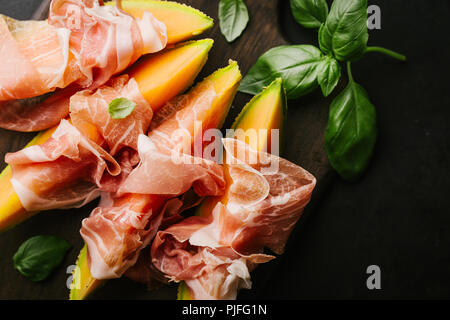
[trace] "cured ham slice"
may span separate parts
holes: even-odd
[[[0,101],[0,127],[6,129],[23,132],[36,131],[41,131],[58,125],[61,119],[65,118],[69,113],[70,97],[76,93],[77,89],[70,87],[55,92],[37,97],[20,100]]]
[[[139,162],[137,151],[137,142],[139,134],[146,132],[152,117],[152,110],[140,92],[135,81],[127,76],[122,76],[112,80],[94,91],[88,90],[81,91],[70,98],[71,125],[67,120],[63,120],[49,141],[41,145],[29,147],[23,150],[6,156],[6,162],[12,165],[13,173],[12,183],[26,211],[37,211],[56,208],[78,207],[99,196],[99,190],[115,192],[121,182]],[[112,119],[108,112],[108,105],[115,97],[125,97],[135,102],[136,106],[132,113],[124,119]],[[106,170],[108,164],[112,165],[112,170]],[[117,154],[117,160],[112,157]]]
[[[86,90],[77,93],[70,98],[70,116],[73,124],[82,131],[94,126],[106,142],[110,154],[114,156],[125,146],[137,151],[137,143],[139,135],[147,132],[153,113],[151,108],[139,90],[137,83],[133,78],[129,79],[127,74],[110,80],[107,84],[94,91]],[[126,98],[136,103],[136,106],[131,114],[127,117],[123,119],[113,119],[108,111],[109,103],[116,98]]]
[[[316,182],[315,178],[304,169],[288,161],[267,153],[254,151],[246,144],[234,139],[224,139],[227,175],[230,181],[226,194],[215,206],[211,215],[207,217],[197,216],[191,217],[162,231],[158,232],[153,243],[151,253],[154,266],[174,281],[185,281],[195,299],[235,299],[238,288],[249,288],[251,285],[249,272],[258,264],[269,261],[275,257],[263,253],[267,247],[277,254],[281,254],[289,236],[310,198]]]
[[[143,213],[145,217],[152,216],[146,221],[154,223],[159,228],[161,224],[168,225],[180,220],[179,212],[190,205],[186,203],[195,203],[196,199],[182,198],[183,202],[175,198],[192,188],[199,196],[215,196],[223,194],[225,187],[225,180],[223,170],[219,165],[214,162],[190,155],[191,149],[191,134],[187,142],[188,148],[183,148],[184,143],[179,143],[177,132],[195,133],[194,126],[197,121],[208,119],[207,125],[214,125],[210,112],[214,100],[217,96],[213,82],[207,80],[193,88],[189,94],[177,97],[168,103],[156,113],[150,125],[151,129],[148,136],[140,135],[138,141],[138,151],[141,161],[120,186],[118,193],[113,196],[111,208],[97,208],[95,214],[107,214],[106,211],[119,209],[121,213],[135,203],[140,204],[141,208],[135,207],[133,211]],[[128,229],[116,220],[108,226],[100,227],[101,218],[92,216],[84,220],[81,232],[87,246],[89,267],[94,278],[101,279],[116,277],[132,265],[120,257],[126,256],[133,257],[138,256],[141,246],[126,246],[125,242],[115,243],[110,252],[102,244],[109,243],[102,231],[112,227],[118,234],[117,239],[133,238],[138,234],[142,237],[141,230],[135,228],[128,224]],[[155,206],[153,198],[147,198],[155,195],[165,205],[162,221],[155,212]],[[96,220],[98,224],[96,229],[89,228]],[[88,228],[96,231],[87,231]],[[147,210],[152,207],[152,211]]]
[[[132,16],[113,6],[103,6],[96,0],[53,0],[50,9],[48,23],[56,28],[61,28],[70,32],[69,47],[77,62],[78,67],[85,77],[80,83],[85,87],[97,87],[105,83],[112,75],[122,71],[144,54],[160,51],[167,45],[167,32],[164,24],[155,19],[151,13],[145,12],[141,19],[135,20]]]
[[[101,6],[98,1],[84,0],[54,0],[51,5],[48,21],[19,21],[0,15],[0,40],[2,44],[0,51],[2,62],[0,70],[0,101],[29,98],[41,95],[75,82],[83,87],[95,88],[105,83],[113,75],[123,70],[144,54],[159,51],[165,47],[167,40],[165,26],[154,18],[150,13],[146,12],[141,19],[137,20],[114,6]]]
[[[162,218],[162,214],[159,208],[163,202],[161,199],[153,198],[156,203],[153,207],[149,206],[145,206],[144,210],[133,211],[133,205],[137,206],[136,202],[132,205],[128,203],[107,207],[97,207],[91,214],[89,218],[83,220],[81,230],[81,234],[89,250],[89,262],[91,275],[97,279],[118,278],[131,266],[135,263],[139,255],[140,250],[147,246],[156,233]],[[151,199],[146,199],[142,198],[143,201],[151,202]]]
[[[141,161],[138,167],[134,169],[121,186],[117,198],[104,201],[102,206],[95,209],[89,218],[83,220],[82,227],[80,232],[88,248],[88,260],[92,276],[97,279],[106,279],[119,277],[136,262],[140,252],[153,238],[161,223],[166,211],[168,220],[175,218],[182,207],[182,203],[177,199],[171,199],[184,193],[192,187],[201,196],[209,195],[213,196],[222,194],[225,186],[223,172],[220,166],[213,162],[200,159],[195,162],[174,164],[169,155],[158,150],[151,138],[140,134],[138,144],[138,150]],[[119,197],[124,193],[135,193],[135,196]],[[192,157],[188,156],[187,160],[196,160]],[[163,209],[159,210],[164,205]]]
[[[103,6],[96,0],[54,0],[51,5],[48,21],[19,21],[0,15],[0,59],[2,63],[0,67],[0,108],[8,108],[0,113],[0,127],[23,131],[35,131],[50,126],[52,117],[57,122],[68,114],[67,99],[60,103],[60,95],[49,101],[43,97],[44,102],[41,106],[34,101],[29,102],[23,101],[16,103],[10,101],[41,96],[58,88],[65,88],[70,85],[75,88],[85,88],[94,89],[104,84],[115,74],[119,73],[137,60],[141,55],[159,51],[164,48],[167,42],[167,35],[165,25],[154,18],[151,13],[145,12],[141,19],[136,19],[114,6]],[[27,115],[23,108],[32,104],[37,108]],[[14,113],[25,119],[17,123],[18,117]],[[44,109],[45,115],[40,114]]]
[[[31,212],[59,208],[79,207],[96,198],[99,194],[98,186],[105,171],[114,176],[120,174],[120,167],[113,157],[98,145],[83,136],[81,132],[66,120],[62,120],[59,126],[49,139],[43,144],[28,147],[18,152],[6,155],[5,161],[11,165],[13,175],[11,182],[22,204],[26,210]]]
[[[150,138],[144,135],[139,135],[139,154],[141,161],[138,167],[134,169],[119,189],[119,193],[160,194],[160,195],[177,196],[186,192],[192,187],[199,196],[218,195],[224,191],[225,183],[222,168],[214,162],[180,153],[175,161],[172,153],[162,148],[158,149]]]

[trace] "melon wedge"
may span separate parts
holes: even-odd
[[[154,111],[162,107],[164,103],[185,90],[191,86],[199,72],[207,61],[209,52],[214,42],[212,39],[202,39],[204,40],[192,41],[177,45],[173,48],[167,49],[160,53],[145,56],[129,69],[127,73],[137,81],[140,90]]]
[[[204,32],[214,26],[213,19],[209,17],[200,11],[189,6],[175,2],[169,1],[137,0],[126,0],[122,2],[122,9],[137,18],[141,18],[145,11],[151,12],[155,18],[162,22],[166,25],[168,38],[168,44],[172,44],[189,39]],[[107,5],[115,5],[115,2],[108,2]]]
[[[206,62],[210,50],[213,44],[213,40],[206,39],[204,40],[193,41],[178,45],[154,56],[152,55],[145,57],[141,64],[133,67],[129,70],[130,74],[136,78],[141,92],[149,103],[155,113],[164,103],[180,93],[190,86]],[[22,206],[10,182],[12,172],[10,166],[7,166],[0,176],[0,231],[4,231],[31,217],[36,213],[27,212]],[[46,141],[51,135],[56,128],[52,128],[37,135],[27,146],[40,144]],[[95,141],[96,133],[92,132],[90,138]],[[174,70],[178,72],[171,72]]]
[[[232,125],[232,129],[241,129],[245,131],[249,130],[254,130],[258,133],[267,131],[267,134],[258,135],[258,139],[252,140],[247,137],[245,142],[249,144],[253,149],[261,151],[266,150],[270,152],[271,146],[271,130],[280,130],[279,137],[283,137],[283,129],[287,111],[287,107],[285,91],[282,84],[282,79],[278,78],[271,83],[265,90],[258,95],[252,98],[248,104],[243,109]],[[235,136],[239,139],[241,137]]]
[[[194,118],[190,117],[187,123],[183,123],[183,127],[193,136],[195,132],[194,121],[201,121],[203,131],[214,128],[220,128],[224,121],[228,113],[242,77],[236,62],[230,61],[228,66],[217,71],[205,79],[193,88],[186,94],[199,99],[210,97],[212,86],[215,92],[215,97],[210,106],[206,109],[197,113],[198,117]],[[70,300],[83,300],[93,291],[106,281],[94,279],[90,273],[87,261],[86,246],[84,246],[77,260],[77,266],[74,270],[72,288],[70,292]],[[139,207],[144,208],[146,212],[150,208],[154,211],[160,210],[166,200],[163,197],[134,194],[136,195],[127,195],[120,199],[120,203],[128,202],[133,204],[133,210],[140,213]],[[173,126],[174,122],[178,124],[178,121],[170,121],[170,118],[158,126],[158,130],[163,132],[178,129]],[[192,109],[181,106],[173,117],[173,119],[186,119],[181,115],[184,113],[192,113]],[[157,135],[151,139],[157,141]],[[189,101],[193,99],[186,99],[183,101]],[[134,206],[136,202],[140,206]]]
[[[248,135],[237,135],[233,138],[249,143],[255,150],[262,151],[266,150],[270,153],[270,130],[275,129],[280,130],[280,141],[281,139],[287,111],[287,106],[285,90],[282,84],[281,78],[275,80],[259,94],[251,99],[244,107],[232,126],[234,130],[240,129],[244,130],[253,129],[258,130],[263,129],[267,130],[267,134],[258,136],[258,140],[247,140]],[[210,197],[205,199],[196,210],[196,215],[207,217],[211,215],[214,208],[218,202],[227,203],[226,192],[224,196],[218,197]],[[181,282],[178,288],[177,300],[191,300],[193,299],[188,287],[184,282]],[[230,177],[226,175],[228,185],[232,182]]]

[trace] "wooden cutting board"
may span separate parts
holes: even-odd
[[[79,231],[82,219],[90,214],[96,202],[81,209],[71,210],[56,210],[40,214],[11,230],[0,235],[0,251],[2,255],[0,262],[0,299],[67,299],[69,291],[66,286],[66,281],[71,274],[66,273],[66,268],[75,262],[77,255],[83,244]],[[212,38],[215,42],[207,63],[200,75],[200,80],[218,68],[226,65],[229,59],[237,60],[244,76],[260,55],[272,47],[291,43],[283,27],[289,14],[288,1],[279,0],[246,0],[250,16],[250,22],[242,36],[230,45],[220,33],[217,14],[219,1],[203,0],[178,0],[203,11],[215,20],[215,27],[199,37]],[[335,176],[329,165],[324,149],[323,141],[331,98],[323,99],[319,89],[314,93],[298,100],[289,101],[286,133],[283,157],[303,167],[316,176],[318,184],[312,201],[293,233],[301,232],[303,222],[313,211],[314,206],[324,189],[328,187]],[[70,242],[73,246],[63,263],[49,279],[40,283],[34,283],[23,277],[13,268],[12,257],[21,243],[30,237],[40,234],[51,234],[61,236]],[[95,293],[92,298],[103,299],[175,299],[177,287],[173,286],[150,291],[146,290],[145,286],[134,283],[127,279],[120,279],[109,282]],[[0,129],[0,155],[3,160],[5,153],[19,150],[32,138],[34,134],[12,132]],[[253,277],[254,287],[253,291],[244,290],[239,297],[251,298],[256,290],[261,291],[268,290],[272,275],[276,274],[277,261],[258,267]],[[224,127],[229,127],[242,108],[252,96],[238,93]],[[313,35],[309,30],[299,29],[300,31],[295,37],[298,43],[312,43]],[[45,19],[48,11],[49,0],[45,0],[32,17],[36,19]],[[295,250],[295,235],[288,245],[288,250]],[[278,277],[276,281],[289,281],[291,280]],[[7,164],[1,162],[1,170]]]

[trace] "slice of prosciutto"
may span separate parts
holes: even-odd
[[[164,230],[158,232],[152,245],[151,255],[154,266],[174,281],[185,281],[194,299],[235,299],[239,288],[251,288],[250,272],[258,264],[269,261],[275,257],[263,253],[265,247],[277,254],[281,254],[289,236],[310,198],[316,182],[315,178],[304,169],[284,159],[262,152],[257,152],[244,143],[234,139],[224,139],[227,175],[230,181],[226,194],[214,207],[210,215],[190,217]]]
[[[88,252],[88,261],[92,276],[97,279],[119,278],[129,268],[135,264],[140,252],[154,237],[162,222],[164,217],[170,220],[177,217],[183,203],[176,197],[193,188],[199,196],[216,196],[224,193],[225,181],[222,168],[214,162],[183,155],[179,157],[190,162],[182,163],[173,163],[169,153],[160,150],[152,139],[144,135],[140,135],[138,143],[140,162],[121,185],[117,195],[109,195],[110,199],[103,202],[103,206],[96,208],[89,217],[83,220],[80,232],[87,246]]]
[[[112,176],[119,174],[121,169],[116,160],[97,144],[88,139],[75,127],[66,120],[62,120],[60,124],[49,140],[41,145],[31,146],[15,153],[7,153],[5,160],[11,166],[13,174],[11,182],[24,208],[30,212],[60,208],[80,207],[99,196],[99,187],[100,183],[105,171]]]
[[[53,117],[59,121],[64,109],[60,103],[57,108],[51,103],[30,103],[23,101],[6,103],[12,100],[23,99],[40,96],[53,91],[58,88],[65,88],[70,85],[76,88],[84,88],[95,89],[108,81],[113,75],[121,72],[144,54],[160,51],[167,44],[167,35],[165,25],[154,18],[151,13],[146,12],[141,19],[136,19],[114,6],[103,6],[96,0],[53,0],[50,8],[49,19],[45,21],[19,21],[0,15],[0,58],[1,62],[0,71],[0,108],[8,108],[8,112],[0,112],[0,125],[5,128],[23,131],[34,131],[42,129],[43,124],[37,121],[50,118],[54,109]],[[28,115],[23,111],[23,105],[35,104],[41,110],[45,110],[45,119],[35,112]],[[26,120],[15,125],[15,118],[11,116],[16,108]],[[47,120],[46,126],[51,126],[52,122]]]
[[[70,98],[71,122],[63,120],[50,139],[43,144],[29,147],[15,153],[7,153],[6,160],[12,167],[13,171],[12,184],[25,209],[29,211],[37,211],[58,208],[64,208],[81,206],[99,196],[100,190],[115,192],[119,185],[139,162],[137,151],[137,143],[139,135],[147,131],[152,117],[152,110],[140,92],[134,79],[130,79],[125,75],[113,79],[96,90],[86,90],[79,92]],[[136,103],[136,107],[130,115],[123,119],[112,119],[108,112],[109,102],[118,97],[125,97]],[[105,171],[109,165],[111,169]]]

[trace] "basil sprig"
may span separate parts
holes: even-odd
[[[295,19],[298,23],[306,28],[319,28],[326,20],[328,13],[328,6],[326,0],[290,0],[291,10],[293,15]]]
[[[359,59],[367,53],[374,52],[382,53],[402,61],[406,60],[405,56],[381,47],[368,47],[367,10],[367,0],[334,0],[329,13],[325,1],[315,0],[291,0],[291,10],[297,22],[309,28],[316,28],[320,26],[318,37],[320,49],[309,45],[300,45],[282,46],[271,49],[262,55],[244,78],[239,89],[243,93],[256,94],[278,77],[282,77],[288,99],[296,99],[320,87],[324,96],[329,96],[335,89],[341,77],[341,69],[340,62],[347,62],[350,83],[333,101],[330,107],[329,121],[325,137],[325,149],[331,165],[345,180],[354,181],[361,177],[368,165],[372,155],[377,136],[376,123],[376,112],[365,90],[352,79],[350,62]]]
[[[339,61],[353,61],[361,57],[364,53],[366,49],[369,35],[368,36],[367,21],[368,17],[367,12],[367,0],[335,0],[332,5],[330,11],[325,23],[320,27],[319,34],[319,44],[321,49],[324,53],[332,55]]]
[[[117,98],[113,100],[112,100],[109,105],[108,111],[112,119],[123,119],[127,117],[132,113],[136,106],[136,103],[127,99],[128,98]]]
[[[238,38],[242,33],[245,29],[249,21],[249,16],[247,8],[243,0],[220,0],[218,13],[221,33],[222,33],[228,42],[232,42]]]
[[[29,278],[33,281],[41,281],[48,277],[53,270],[55,268],[60,265],[65,255],[71,246],[66,240],[53,236],[35,236],[25,241],[19,248],[13,258],[14,268],[18,270],[23,275]]]
[[[351,73],[350,62],[348,62],[349,85],[331,102],[328,124],[325,135],[325,148],[331,165],[345,180],[354,181],[358,179],[368,166],[375,144],[377,135],[376,118],[376,112],[365,89],[354,81]]]

